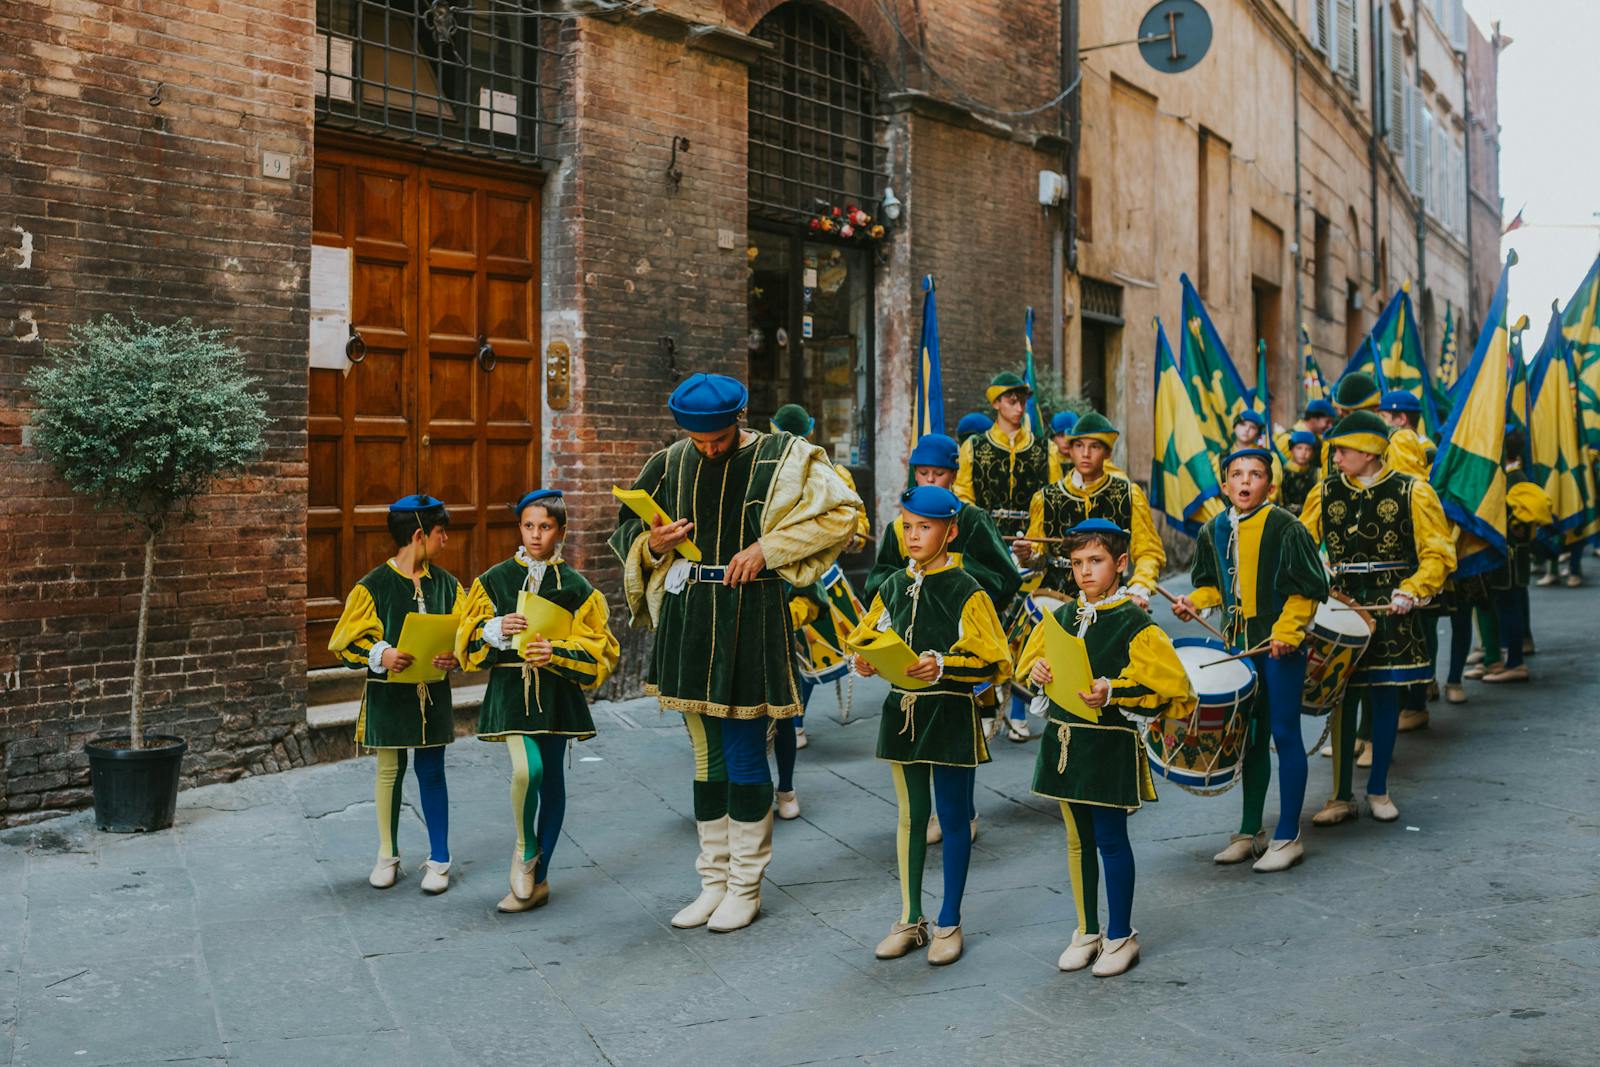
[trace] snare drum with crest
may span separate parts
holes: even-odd
[[[1306,632],[1302,647],[1306,656],[1306,672],[1302,698],[1302,713],[1311,716],[1325,715],[1339,705],[1350,678],[1374,631],[1373,617],[1347,599],[1336,594],[1319,606]]]
[[[1247,659],[1224,660],[1231,654],[1224,644],[1208,637],[1177,637],[1172,643],[1198,696],[1198,704],[1190,715],[1176,719],[1163,717],[1150,723],[1143,736],[1153,771],[1185,789],[1205,796],[1226,792],[1238,779],[1250,718],[1250,703],[1258,686],[1255,668]]]

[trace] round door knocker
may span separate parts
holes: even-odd
[[[358,364],[364,361],[367,353],[367,345],[358,330],[352,323],[349,327],[349,337],[346,344],[345,351],[347,360],[353,364]]]
[[[476,359],[479,366],[484,372],[491,372],[496,366],[496,357],[493,348],[484,335],[478,337],[479,345],[476,355]]]

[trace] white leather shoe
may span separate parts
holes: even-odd
[[[400,871],[400,857],[379,857],[369,877],[369,884],[373,887],[379,889],[386,889],[392,887],[397,881]]]
[[[676,913],[671,920],[671,925],[682,930],[705,925],[722,902],[726,894],[730,860],[729,851],[729,818],[723,815],[720,819],[697,823],[700,850],[696,862],[696,868],[701,880],[701,890],[696,899]]]
[[[514,855],[510,870],[509,881],[511,895],[519,900],[527,900],[532,897],[534,885],[534,871],[537,861],[537,856],[531,860],[523,861],[519,850]]]
[[[1265,845],[1265,831],[1252,835],[1237,833],[1230,836],[1229,844],[1225,848],[1214,855],[1214,863],[1224,865],[1241,863],[1260,855]]]
[[[1026,719],[1016,719],[1006,718],[1004,727],[1007,740],[1016,743],[1025,743],[1032,739]]]
[[[1299,837],[1288,841],[1272,840],[1267,849],[1253,865],[1252,870],[1258,873],[1269,873],[1287,870],[1303,861],[1304,857],[1304,848]]]
[[[447,862],[442,864],[429,860],[424,865],[424,874],[421,884],[421,890],[431,895],[437,895],[446,891],[449,886],[449,870],[450,864]]]
[[[1100,951],[1103,939],[1101,934],[1087,935],[1075,932],[1071,942],[1058,959],[1058,969],[1064,972],[1069,972],[1084,969],[1094,962]]]
[[[730,932],[750,925],[760,912],[762,879],[771,860],[773,819],[770,811],[763,820],[751,823],[729,819],[729,859],[726,894],[706,922],[708,930],[720,933]]]
[[[1123,974],[1138,962],[1140,950],[1136,937],[1137,930],[1125,938],[1105,941],[1101,951],[1092,968],[1092,974],[1097,977],[1111,977]]]
[[[1382,822],[1393,822],[1399,818],[1399,810],[1388,795],[1368,795],[1367,799],[1372,818]]]
[[[1351,821],[1359,818],[1359,810],[1352,800],[1330,799],[1312,818],[1313,825],[1321,827],[1334,826],[1346,821]]]
[[[775,799],[777,818],[784,820],[792,820],[798,818],[800,814],[800,810],[795,791],[791,790],[786,792],[775,792]]]

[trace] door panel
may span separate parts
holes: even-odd
[[[401,495],[423,490],[446,500],[452,513],[451,538],[441,563],[465,583],[515,546],[514,518],[505,506],[532,486],[539,465],[537,190],[530,184],[341,149],[318,148],[313,186],[313,242],[353,249],[352,320],[366,344],[366,359],[347,371],[312,369],[308,397],[308,657],[311,668],[335,663],[325,647],[349,586],[393,551],[386,527],[387,505]],[[480,337],[493,347],[496,363],[491,371],[479,362]]]

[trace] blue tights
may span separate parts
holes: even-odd
[[[1267,741],[1268,728],[1278,754],[1279,794],[1279,818],[1273,835],[1275,840],[1292,840],[1297,837],[1309,771],[1301,731],[1301,699],[1307,663],[1302,652],[1276,659],[1264,654],[1252,658],[1263,686],[1255,699],[1243,765],[1244,805],[1240,833],[1253,834],[1260,830],[1271,773],[1271,758]]]
[[[1106,888],[1108,921],[1105,938],[1115,940],[1132,935],[1131,914],[1135,880],[1135,865],[1127,830],[1127,813],[1121,809],[1062,801],[1061,808],[1068,839],[1069,872],[1080,932],[1087,935],[1099,932],[1097,893],[1103,868]]]

